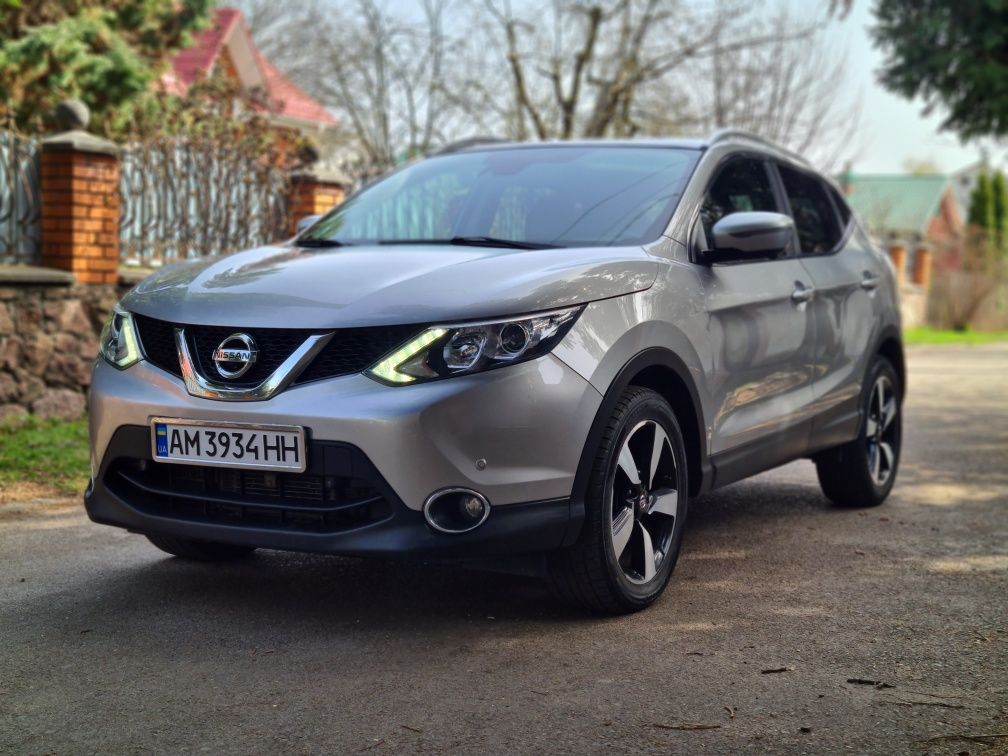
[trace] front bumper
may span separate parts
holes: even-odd
[[[149,469],[156,464],[150,460],[148,427],[126,425],[116,432],[100,471],[85,493],[85,506],[92,521],[139,532],[287,550],[363,556],[462,558],[479,558],[550,551],[565,543],[571,520],[567,498],[495,508],[484,526],[468,533],[453,535],[439,534],[428,527],[421,513],[407,508],[372,470],[359,469],[368,466],[364,455],[350,456],[342,445],[313,443],[308,475],[340,474],[343,466],[356,467],[355,473],[376,486],[378,502],[365,507],[370,514],[355,522],[344,513],[363,511],[360,507],[336,503],[329,509],[323,502],[299,509],[300,518],[292,523],[285,515],[297,510],[282,501],[264,503],[261,498],[236,502],[215,492],[199,498],[166,487],[146,486],[142,489],[129,480],[145,482],[135,463]]]
[[[581,377],[553,356],[488,373],[409,387],[385,387],[359,375],[296,386],[264,402],[224,402],[190,397],[179,379],[144,362],[122,372],[100,361],[95,368],[91,392],[92,483],[84,499],[92,520],[136,531],[292,550],[349,554],[411,554],[458,557],[541,551],[559,547],[569,536],[569,502],[578,460],[602,396]],[[116,460],[137,464],[150,458],[149,419],[155,415],[203,420],[304,425],[313,448],[313,475],[332,475],[327,448],[344,447],[359,453],[388,507],[351,526],[313,528],[210,517],[173,504],[172,490],[122,484]],[[420,511],[426,498],[437,489],[456,486],[476,489],[491,502],[491,515],[479,529],[462,535],[439,534],[428,528]]]

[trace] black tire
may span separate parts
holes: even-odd
[[[146,535],[147,539],[157,548],[171,555],[188,560],[211,562],[229,561],[245,557],[255,551],[255,547],[157,535]]]
[[[896,371],[889,360],[879,355],[875,359],[868,376],[862,401],[862,419],[858,437],[851,442],[819,454],[815,459],[819,482],[824,495],[838,507],[874,507],[884,502],[893,487],[898,470],[902,438],[902,389]],[[889,422],[879,422],[874,408],[875,394],[880,380],[892,387],[895,414]],[[881,482],[873,473],[873,446],[883,465],[889,459],[887,473]],[[888,445],[892,452],[890,460],[882,445]],[[879,426],[885,426],[880,433]]]
[[[553,590],[565,602],[600,613],[617,614],[639,611],[651,605],[661,594],[667,585],[681,549],[688,504],[688,482],[684,441],[680,427],[668,402],[655,391],[631,385],[621,396],[605,429],[594,459],[587,490],[585,519],[577,544],[550,555],[548,575]],[[673,489],[677,493],[675,513],[670,524],[663,514],[648,514],[656,498],[651,498],[651,506],[641,501],[639,510],[622,498],[615,504],[617,497],[614,491],[620,452],[631,436],[641,428],[651,428],[654,422],[664,430],[669,444],[658,454],[662,458],[664,491]],[[653,517],[659,519],[663,551],[652,578],[635,581],[629,577],[614,551],[616,505],[624,512],[640,513],[642,523]],[[636,519],[630,526],[639,542]],[[653,429],[651,436],[657,446],[658,431]],[[624,539],[622,548],[627,551],[629,542]],[[675,469],[670,468],[669,448]],[[642,497],[647,498],[646,486],[642,491]],[[653,547],[648,534],[648,549]],[[659,482],[657,477],[646,485]],[[652,552],[657,557],[658,547]]]

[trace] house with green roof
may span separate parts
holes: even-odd
[[[969,177],[939,174],[856,174],[848,171],[837,179],[850,205],[881,245],[892,248],[893,259],[900,269],[901,305],[905,325],[917,325],[925,321],[928,304],[930,274],[923,271],[932,266],[936,270],[953,270],[961,267],[961,253],[966,214],[961,198],[968,189]],[[930,259],[918,256],[921,248],[931,251]]]
[[[838,179],[852,208],[858,213],[873,235],[886,242],[901,240],[911,249],[924,242],[934,249],[937,257],[947,257],[951,252],[956,259],[964,228],[965,212],[959,197],[959,188],[955,175],[931,174],[916,175],[912,174],[856,174],[847,172]]]

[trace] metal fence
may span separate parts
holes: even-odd
[[[122,259],[129,264],[150,265],[232,251],[274,241],[285,237],[289,230],[287,201],[288,179],[286,172],[262,160],[255,160],[221,143],[157,139],[126,146],[121,156],[120,193],[121,197],[120,252]]]
[[[40,233],[41,199],[39,180],[39,142],[20,135],[11,130],[0,127],[0,263],[38,263],[40,254]]]

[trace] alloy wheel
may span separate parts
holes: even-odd
[[[899,409],[893,385],[888,376],[880,375],[874,384],[869,402],[866,430],[867,456],[869,473],[874,484],[880,487],[885,485],[893,471],[896,461],[896,448],[898,444],[898,425],[894,422]]]
[[[678,471],[675,456],[666,431],[654,420],[645,420],[636,425],[627,436],[619,451],[617,463],[609,481],[608,492],[610,500],[612,545],[615,557],[626,578],[634,583],[643,584],[653,579],[669,551],[679,508]]]

